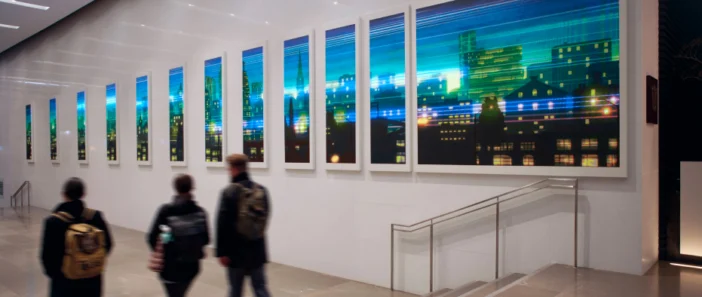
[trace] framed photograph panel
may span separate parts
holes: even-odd
[[[186,117],[187,103],[185,98],[186,90],[186,82],[185,78],[186,66],[180,66],[169,70],[169,135],[169,159],[172,166],[187,166],[187,133],[186,129],[187,115]]]
[[[205,161],[208,167],[224,167],[224,160],[226,152],[226,54],[220,56],[205,60],[204,75],[205,131]]]
[[[283,113],[284,121],[285,169],[296,169],[313,170],[315,165],[315,138],[314,87],[315,83],[314,76],[314,31],[306,31],[301,33],[290,35],[283,41],[283,83],[284,87],[283,102],[284,106]]]
[[[34,163],[34,114],[33,116],[34,109],[32,104],[26,104],[25,107],[25,158],[28,163]]]
[[[114,83],[106,86],[106,151],[107,161],[109,165],[119,165],[119,143],[120,139],[119,132],[119,118],[117,85]]]
[[[364,144],[366,155],[365,162],[370,171],[386,171],[407,172],[411,171],[411,160],[409,152],[410,134],[410,121],[411,107],[408,93],[411,89],[409,84],[410,72],[410,30],[409,23],[410,17],[409,6],[386,11],[368,16],[363,18],[365,67],[363,72],[365,101],[364,132]]]
[[[59,151],[58,128],[58,109],[56,97],[49,100],[48,108],[49,106],[49,141],[50,155],[50,159],[53,164],[57,164],[60,163],[59,158]]]
[[[626,36],[626,0],[585,0],[503,1],[495,0],[477,1],[457,0],[453,1],[430,1],[412,8],[413,67],[415,71],[413,83],[413,145],[415,170],[420,172],[566,176],[627,177],[626,153],[627,149],[626,42],[620,42],[620,36]]]
[[[76,94],[76,127],[77,149],[77,159],[79,164],[89,164],[89,157],[88,135],[87,106],[86,93],[85,91],[81,91]]]
[[[151,143],[151,104],[151,77],[149,72],[136,77],[135,111],[136,117],[136,148],[137,164],[141,166],[148,166],[152,164]]]
[[[267,152],[266,121],[266,107],[265,100],[267,100],[267,78],[266,67],[267,49],[266,42],[251,45],[245,48],[242,52],[242,127],[243,145],[242,150],[249,158],[251,168],[267,168],[267,161],[268,157],[264,154]]]
[[[360,68],[360,19],[351,20],[327,25],[318,37],[321,50],[318,56],[321,62],[319,78],[321,82],[318,90],[320,97],[324,98],[326,139],[324,144],[325,152],[325,168],[329,170],[342,170],[359,171],[361,167],[360,128],[360,118],[362,108],[358,91]]]

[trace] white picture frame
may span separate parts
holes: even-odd
[[[316,88],[318,98],[323,98],[323,100],[319,100],[320,107],[319,112],[323,115],[324,123],[323,131],[326,131],[326,66],[326,35],[328,31],[348,26],[353,25],[355,29],[355,72],[354,76],[355,90],[355,110],[356,114],[355,135],[355,163],[330,163],[327,159],[327,144],[326,135],[323,142],[322,149],[324,160],[324,169],[331,171],[360,171],[362,162],[362,148],[361,143],[362,139],[360,136],[363,119],[362,115],[363,111],[362,92],[360,92],[362,86],[360,77],[361,73],[361,46],[362,42],[361,29],[361,18],[352,18],[325,24],[317,35],[317,48],[316,52],[317,64],[316,63],[317,84]]]
[[[188,145],[189,144],[188,139],[189,134],[188,131],[188,125],[189,117],[188,108],[189,104],[187,76],[188,72],[188,67],[187,63],[183,63],[180,65],[176,65],[173,67],[169,67],[168,92],[169,100],[167,100],[168,106],[168,126],[169,136],[168,140],[169,142],[168,149],[169,163],[171,167],[188,167],[188,156],[189,152]],[[170,131],[171,128],[170,123],[171,107],[170,105],[171,71],[177,70],[178,68],[182,68],[182,86],[183,88],[182,93],[183,111],[182,109],[183,117],[182,129],[183,135],[183,161],[175,161],[171,160]]]
[[[115,160],[110,160],[108,156],[109,152],[107,129],[105,131],[106,135],[105,140],[106,146],[106,150],[107,164],[111,166],[116,166],[120,164],[121,153],[120,144],[121,140],[120,129],[120,102],[119,97],[120,93],[119,89],[120,83],[116,82],[105,85],[105,100],[106,106],[107,104],[107,93],[110,86],[114,86],[115,98]],[[107,115],[106,113],[105,121],[107,126],[108,124]],[[107,113],[107,106],[105,107]]]
[[[236,85],[239,92],[235,98],[238,98],[237,107],[238,115],[237,120],[241,121],[240,131],[239,139],[240,143],[239,147],[242,153],[248,155],[248,154],[245,150],[243,119],[243,105],[244,101],[243,94],[243,53],[246,51],[258,48],[262,48],[263,88],[262,87],[263,115],[263,162],[250,160],[249,158],[249,168],[258,169],[268,169],[268,161],[271,155],[268,147],[269,139],[268,135],[271,131],[268,131],[268,110],[271,106],[266,102],[269,100],[268,93],[269,86],[268,73],[268,41],[259,41],[245,45],[240,52],[239,59],[239,69],[241,76]]]
[[[136,137],[135,142],[136,155],[137,157],[136,162],[137,166],[143,167],[144,166],[152,166],[153,158],[153,144],[152,140],[153,136],[152,121],[153,115],[152,111],[153,107],[152,88],[152,76],[150,71],[137,73],[132,80],[134,84],[135,88],[133,105],[135,117],[135,125],[136,129],[135,133]],[[146,143],[148,147],[146,155],[147,160],[138,160],[139,155],[138,150],[139,140],[138,138],[139,134],[138,132],[139,128],[138,124],[139,120],[138,107],[139,100],[138,95],[139,90],[138,89],[139,80],[145,78],[146,78],[147,96],[147,117],[148,117],[146,125],[147,129],[147,136]]]
[[[435,165],[419,164],[418,141],[412,141],[413,168],[415,172],[424,173],[442,173],[496,175],[550,176],[567,177],[587,177],[624,178],[628,177],[628,126],[629,100],[637,100],[628,96],[628,55],[626,38],[622,38],[620,44],[620,58],[619,62],[620,88],[619,119],[619,167],[589,167],[571,166],[567,167],[553,166],[491,166],[469,165]],[[411,39],[412,49],[411,54],[412,78],[412,139],[418,140],[417,118],[418,112],[417,99],[417,70],[417,10],[427,7],[449,2],[452,0],[429,0],[411,5]],[[627,0],[619,0],[619,21],[620,36],[627,36]]]
[[[76,152],[76,156],[78,164],[83,165],[88,165],[90,157],[89,132],[89,117],[88,106],[89,108],[88,99],[88,93],[86,89],[82,89],[76,93],[76,143],[77,147]],[[83,107],[85,115],[84,114],[85,138],[85,160],[81,160],[79,156],[80,152],[78,121],[79,123],[78,112],[78,98],[82,92],[83,96]]]
[[[221,58],[222,83],[222,105],[221,109],[222,113],[222,130],[221,134],[222,150],[222,162],[209,162],[205,159],[206,168],[226,168],[226,158],[228,153],[227,149],[228,145],[227,109],[228,108],[227,95],[228,74],[227,71],[227,52],[219,52],[218,54],[205,56],[207,57],[203,62],[203,75],[202,79],[203,89],[202,87],[203,95],[203,100],[205,97],[205,88],[206,90],[205,81],[205,64],[209,61],[214,59]],[[206,139],[207,137],[205,132],[203,144],[206,152],[207,148]],[[202,104],[206,105],[205,99]],[[204,119],[206,122],[206,117]]]
[[[413,127],[410,115],[412,114],[411,102],[413,90],[411,81],[414,77],[410,62],[411,45],[410,26],[410,5],[403,6],[394,8],[367,15],[363,17],[362,33],[363,39],[363,90],[364,98],[363,103],[365,112],[363,119],[364,150],[366,157],[364,158],[366,167],[369,171],[380,172],[410,172],[412,169],[412,150],[410,146]],[[371,114],[372,110],[371,97],[371,52],[370,27],[372,20],[403,14],[404,18],[405,36],[405,117],[405,164],[377,164],[372,163],[371,124]]]
[[[315,75],[316,70],[315,51],[316,53],[315,31],[307,29],[290,34],[283,38],[280,55],[283,66],[282,84],[284,89],[285,83],[285,42],[291,40],[308,36],[308,68],[309,72],[308,83],[308,104],[309,126],[307,126],[309,138],[309,162],[305,163],[295,162],[287,162],[285,155],[285,146],[283,152],[284,168],[290,170],[314,170],[316,162],[316,141],[316,116],[315,109],[316,111],[315,99],[316,91],[315,87],[317,83]],[[285,111],[284,107],[280,110],[285,124],[286,119]],[[282,100],[285,105],[285,91],[283,89]],[[283,143],[285,143],[285,133],[283,133]],[[283,129],[286,128],[284,123]]]

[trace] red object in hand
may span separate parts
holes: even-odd
[[[154,252],[152,252],[148,267],[151,271],[157,272],[161,272],[161,271],[163,267],[163,245],[159,238],[156,248]]]
[[[220,264],[224,267],[228,267],[230,263],[230,259],[227,257],[220,257],[219,260]]]

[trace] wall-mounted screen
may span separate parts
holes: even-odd
[[[184,67],[177,67],[169,70],[169,141],[170,139],[169,154],[171,163],[185,163],[185,128],[184,87]]]
[[[50,158],[53,164],[58,162],[58,153],[59,147],[58,149],[57,111],[57,103],[55,98],[49,100],[49,136],[50,154]]]
[[[263,163],[265,160],[265,136],[264,138],[265,120],[264,104],[265,96],[265,64],[264,47],[261,46],[243,51],[242,56],[242,99],[243,153],[247,155],[251,163]]]
[[[224,153],[224,136],[223,132],[224,128],[224,107],[223,96],[224,92],[223,87],[223,57],[218,57],[205,61],[205,92],[204,96],[205,110],[205,161],[208,163],[222,163]]]
[[[116,84],[111,84],[106,86],[106,150],[108,163],[113,164],[117,164],[119,160],[118,157],[119,150],[118,145],[118,130],[118,120],[117,99]]]
[[[306,164],[312,164],[311,129],[312,108],[310,86],[311,82],[310,67],[310,52],[311,48],[310,41],[311,35],[307,35],[290,39],[284,41],[284,109],[285,137],[284,141],[285,145],[285,163]]]

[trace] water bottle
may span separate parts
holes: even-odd
[[[173,239],[170,227],[165,225],[160,225],[159,228],[161,232],[160,235],[161,241],[163,245],[167,244],[172,241],[173,241]]]

